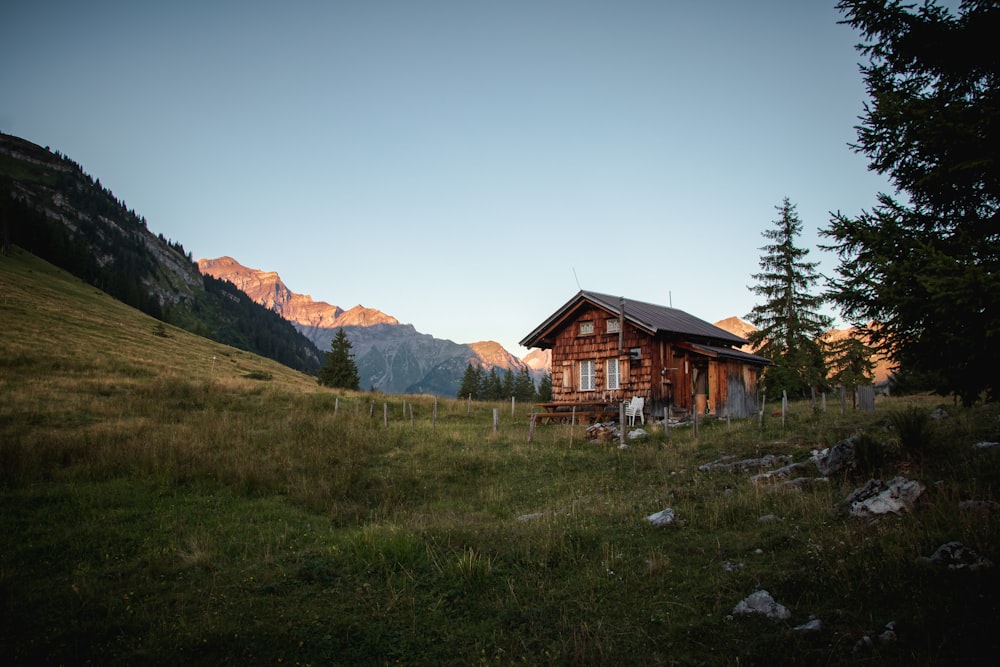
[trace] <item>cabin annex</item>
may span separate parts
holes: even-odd
[[[587,291],[580,291],[519,343],[525,347],[550,349],[553,401],[569,403],[602,400],[611,406],[638,396],[645,398],[645,413],[651,416],[662,416],[664,407],[669,407],[673,416],[688,415],[694,410],[701,414],[738,418],[753,416],[757,411],[757,383],[761,369],[770,363],[768,359],[740,350],[749,341],[678,309]]]

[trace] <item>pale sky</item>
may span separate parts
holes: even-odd
[[[799,242],[828,274],[836,263],[815,246],[833,211],[857,214],[890,187],[850,147],[865,99],[854,30],[838,23],[834,0],[703,1],[639,0],[224,2],[33,2],[6,7],[0,20],[0,130],[63,152],[147,219],[151,231],[183,244],[195,259],[229,255],[251,268],[278,272],[289,289],[347,309],[357,304],[381,310],[425,333],[462,343],[494,339],[519,357],[527,353],[517,343],[581,288],[674,306],[708,321],[747,314],[756,303],[750,290],[765,238],[784,196],[795,204],[805,230]]]

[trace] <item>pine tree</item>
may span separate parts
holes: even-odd
[[[504,397],[503,384],[496,367],[492,367],[489,373],[484,375],[483,388],[481,392],[481,397],[485,400],[497,400]]]
[[[847,388],[854,388],[858,386],[871,384],[875,365],[873,358],[874,350],[858,336],[857,331],[853,331],[850,335],[828,345],[830,372],[830,382],[834,385],[838,385]]]
[[[527,367],[522,365],[514,381],[514,390],[513,394],[518,402],[534,402],[537,398],[537,391],[533,380]]]
[[[353,355],[351,351],[352,346],[341,327],[331,342],[331,350],[325,354],[325,362],[318,372],[318,381],[320,385],[331,387],[358,390],[360,385],[360,379]]]
[[[505,399],[514,395],[515,380],[513,371],[508,368],[503,372],[501,396],[500,397]]]
[[[758,328],[748,338],[758,353],[771,359],[774,365],[764,370],[764,386],[768,395],[779,395],[783,390],[794,396],[806,398],[812,388],[821,388],[825,382],[826,370],[821,337],[832,321],[830,317],[820,314],[819,309],[824,303],[824,296],[812,294],[811,289],[819,280],[818,263],[805,261],[808,251],[794,245],[803,228],[794,207],[786,197],[778,208],[779,216],[774,222],[774,228],[765,230],[762,235],[771,242],[762,247],[763,254],[759,263],[762,272],[752,275],[757,282],[750,290],[765,300],[756,306],[746,318]]]
[[[552,377],[551,372],[547,371],[540,380],[538,391],[538,398],[539,402],[551,402],[553,397]]]
[[[824,233],[839,257],[838,276],[831,284],[831,297],[845,315],[900,372],[929,381],[940,394],[954,394],[968,405],[984,395],[988,400],[1000,398],[1000,243],[997,236],[1000,223],[1000,121],[1000,53],[995,44],[1000,25],[1000,4],[994,0],[960,2],[956,14],[932,1],[910,5],[894,1],[844,0],[837,4],[847,24],[858,30],[866,42],[857,47],[870,61],[861,70],[869,96],[854,149],[868,158],[870,169],[891,179],[897,195],[879,194],[877,207],[853,217],[837,213]]]
[[[477,400],[481,398],[482,373],[482,367],[478,365],[473,366],[472,362],[469,362],[463,376],[462,382],[458,391],[457,398],[468,398],[469,396]]]

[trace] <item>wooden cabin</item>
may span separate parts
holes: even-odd
[[[581,291],[520,342],[524,347],[550,349],[553,401],[566,403],[604,401],[611,407],[638,395],[645,398],[645,415],[662,418],[664,407],[669,407],[674,416],[690,415],[692,410],[721,417],[744,418],[757,413],[757,382],[761,369],[770,363],[768,359],[736,349],[747,344],[747,340],[678,309],[587,291]]]

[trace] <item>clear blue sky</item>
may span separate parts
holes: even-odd
[[[805,226],[800,242],[828,273],[836,263],[815,247],[832,211],[858,213],[889,187],[850,148],[865,99],[854,30],[839,24],[834,0],[715,1],[629,0],[258,2],[35,2],[7,6],[0,21],[0,129],[67,154],[148,220],[150,229],[184,245],[195,258],[229,255],[252,268],[277,271],[290,289],[345,308],[359,304],[384,311],[428,334],[464,343],[494,339],[521,357],[518,341],[576,293],[578,287],[678,307],[709,321],[748,314],[756,300],[748,289],[777,206],[789,196]]]

